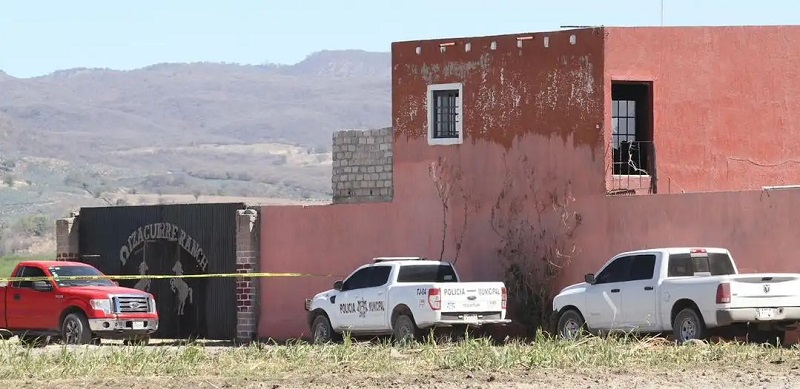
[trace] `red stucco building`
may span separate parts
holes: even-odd
[[[553,289],[579,281],[618,251],[657,246],[713,245],[729,248],[743,271],[800,271],[800,262],[795,258],[799,192],[794,190],[765,190],[761,187],[800,183],[800,94],[795,86],[800,85],[800,27],[599,28],[393,43],[392,48],[392,99],[391,172],[377,177],[391,179],[390,198],[320,206],[264,206],[261,210],[259,271],[345,274],[375,256],[420,255],[453,260],[466,280],[502,280],[509,261],[529,261],[535,269],[547,265],[545,258],[565,267],[552,281]],[[330,287],[335,278],[261,278],[258,335],[263,338],[288,338],[307,335],[303,299]],[[349,186],[335,176],[334,187],[351,194]],[[356,184],[367,199],[373,190]],[[352,174],[352,162],[342,162]],[[342,153],[342,161],[355,157]]]

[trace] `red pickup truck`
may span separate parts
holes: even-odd
[[[53,277],[53,280],[33,281],[16,281],[0,284],[0,336],[7,338],[17,334],[21,342],[31,345],[44,345],[47,338],[60,338],[65,344],[99,344],[101,339],[122,339],[127,343],[146,343],[158,327],[158,317],[154,297],[149,293],[135,289],[120,287],[116,282],[106,279],[68,279],[75,276],[102,276],[102,272],[85,263],[60,261],[26,261],[18,264],[12,273],[14,277]]]

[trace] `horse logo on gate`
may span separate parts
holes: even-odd
[[[172,278],[170,281],[170,289],[175,293],[177,293],[178,300],[177,315],[183,315],[187,297],[190,304],[193,303],[192,289],[182,278]],[[184,275],[183,274],[182,264],[178,260],[171,270],[178,276]]]

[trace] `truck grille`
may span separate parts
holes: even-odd
[[[150,311],[149,300],[148,296],[117,296],[113,298],[116,313],[146,313]]]

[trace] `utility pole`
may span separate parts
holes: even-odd
[[[660,13],[660,23],[663,28],[664,22],[664,0],[660,0],[660,8],[661,6]]]

